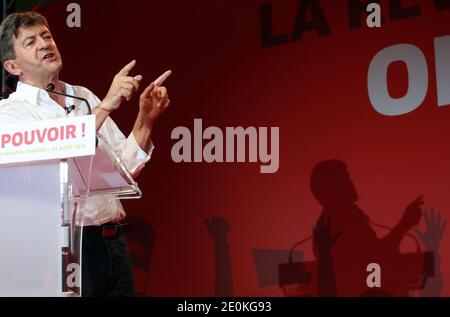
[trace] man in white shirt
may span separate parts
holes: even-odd
[[[3,66],[9,73],[18,76],[19,80],[16,91],[8,99],[0,101],[0,125],[58,118],[87,114],[86,106],[72,98],[47,93],[46,89],[51,83],[56,91],[84,98],[92,105],[92,112],[96,117],[96,125],[97,131],[121,158],[133,177],[137,176],[151,156],[153,149],[151,135],[154,123],[159,116],[170,104],[166,88],[160,85],[172,72],[167,72],[148,86],[140,96],[139,112],[131,134],[127,139],[109,116],[111,112],[119,108],[124,101],[129,101],[139,88],[144,76],[138,75],[133,77],[128,75],[137,63],[133,60],[117,73],[105,98],[101,100],[84,87],[70,85],[59,80],[59,74],[62,67],[62,58],[53,39],[46,18],[36,12],[25,12],[10,14],[0,25],[0,55]],[[121,234],[122,228],[120,222],[126,217],[120,201],[112,199],[104,199],[87,205],[83,212],[84,216],[83,261],[82,276],[83,296],[135,296],[134,283],[126,244]],[[110,236],[104,232],[115,233]],[[103,230],[107,227],[115,230]],[[74,106],[73,111],[67,111]]]

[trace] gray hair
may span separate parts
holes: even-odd
[[[0,55],[2,66],[6,60],[14,60],[16,56],[14,48],[14,39],[18,37],[19,33],[19,29],[23,26],[45,25],[49,29],[48,23],[45,17],[40,14],[36,12],[20,12],[16,13],[13,13],[7,16],[2,22],[0,26]]]

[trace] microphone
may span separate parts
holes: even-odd
[[[70,106],[65,108],[67,114],[71,114],[69,113],[71,112],[75,109],[75,105]]]
[[[49,84],[48,84],[46,89],[44,90],[50,93],[71,98],[85,102],[88,108],[88,114],[90,115],[92,114],[92,110],[90,105],[88,101],[84,98],[72,95],[70,95],[55,91],[55,85],[51,83]],[[73,105],[69,107],[66,107],[66,111],[67,113],[68,114],[75,109],[75,105]]]
[[[48,93],[52,93],[58,95],[68,97],[85,102],[88,108],[88,114],[91,115],[92,113],[91,107],[88,101],[84,98],[72,95],[70,95],[59,92],[54,91],[55,87],[55,85],[51,83],[49,84],[48,84],[46,89],[44,90],[48,92]],[[68,114],[75,109],[75,105],[70,106],[65,108],[67,114]],[[98,138],[96,135],[96,143],[95,145],[97,149],[98,143]]]

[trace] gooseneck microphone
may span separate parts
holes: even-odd
[[[66,94],[59,92],[55,91],[55,85],[51,83],[49,84],[48,84],[46,89],[44,90],[50,93],[71,98],[85,102],[88,108],[88,114],[90,115],[92,114],[92,110],[90,105],[88,101],[84,98],[72,95]],[[75,109],[75,105],[71,105],[73,106],[67,107],[65,109],[67,113],[68,114]]]
[[[71,114],[69,113],[71,112],[76,108],[75,105],[70,106],[65,108],[67,114]]]
[[[49,84],[48,84],[46,89],[45,89],[48,93],[52,93],[58,95],[68,97],[85,102],[88,108],[88,114],[90,115],[92,114],[92,110],[90,105],[88,101],[84,98],[72,95],[66,94],[60,92],[54,91],[55,87],[55,85],[51,83]],[[67,107],[65,109],[67,114],[68,114],[75,109],[75,105],[71,105],[73,106]],[[96,141],[95,145],[97,148],[98,144],[98,138],[96,135]]]

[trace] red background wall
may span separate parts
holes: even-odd
[[[61,79],[74,84],[85,85],[103,99],[116,72],[132,59],[139,61],[134,74],[142,74],[147,84],[168,68],[173,70],[173,76],[166,82],[172,103],[168,111],[160,118],[153,136],[156,148],[152,161],[137,180],[144,194],[141,200],[124,202],[129,215],[146,221],[155,230],[151,261],[143,269],[135,267],[139,292],[154,296],[213,296],[214,284],[213,244],[203,222],[204,217],[221,216],[231,223],[229,241],[235,295],[277,295],[277,290],[266,290],[259,287],[251,250],[258,248],[288,249],[297,241],[309,235],[321,209],[309,190],[309,176],[313,166],[324,159],[338,158],[346,162],[360,196],[359,204],[373,221],[394,227],[410,201],[423,193],[426,208],[435,208],[449,218],[450,148],[448,144],[450,107],[437,107],[433,38],[450,34],[448,27],[450,10],[438,11],[432,1],[401,1],[404,7],[421,5],[421,16],[390,22],[387,1],[381,1],[385,22],[381,29],[349,28],[347,1],[320,1],[331,30],[330,35],[318,36],[316,31],[305,32],[302,40],[268,48],[260,48],[260,6],[269,0],[122,1],[78,1],[82,10],[82,28],[69,29],[66,25],[68,1],[61,0],[39,8],[48,18],[65,63]],[[179,125],[193,129],[193,118],[202,118],[204,126],[280,127],[280,170],[274,174],[259,174],[259,164],[239,164],[173,163],[169,151],[175,142],[170,137],[171,131]],[[386,117],[376,112],[370,103],[367,90],[367,71],[374,55],[389,45],[408,43],[419,47],[427,58],[430,82],[426,99],[417,110],[404,116]],[[291,33],[299,1],[289,0],[272,1],[273,33]],[[397,63],[389,71],[389,88],[392,96],[402,96],[408,88],[406,68]],[[138,97],[111,115],[126,134],[130,132],[138,109]],[[441,249],[443,276],[449,277],[449,237],[445,234]],[[146,249],[143,231],[141,245],[130,240],[131,248],[144,255]],[[401,248],[406,252],[414,251],[414,245],[406,238]],[[301,247],[307,259],[313,259],[310,243]],[[450,285],[444,284],[444,295],[450,295]]]

